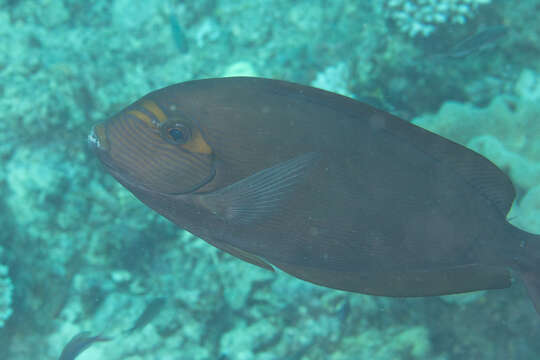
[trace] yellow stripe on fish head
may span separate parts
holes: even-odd
[[[141,105],[147,110],[154,115],[159,122],[160,123],[164,123],[167,119],[167,117],[161,109],[154,101],[146,100],[144,101],[143,101]]]
[[[126,113],[134,116],[152,128],[157,128],[167,120],[167,116],[155,102],[150,100],[146,100],[141,103],[139,110],[131,110]]]
[[[140,111],[136,110],[131,110],[126,113],[134,116],[145,123],[146,124],[150,127],[154,128],[159,124],[155,124],[149,116]]]
[[[208,155],[212,153],[212,149],[207,142],[206,142],[198,128],[194,127],[192,130],[192,138],[187,142],[180,146],[183,148],[191,152],[195,153],[204,154]]]

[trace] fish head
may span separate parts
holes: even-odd
[[[185,194],[194,192],[211,182],[216,172],[214,151],[205,139],[197,120],[181,112],[173,105],[146,98],[142,98],[106,121],[95,125],[88,137],[88,143],[107,170],[123,185],[133,190],[165,194]]]

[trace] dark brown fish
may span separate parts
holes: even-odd
[[[270,270],[275,266],[297,277],[328,287],[363,293],[390,296],[426,296],[508,287],[511,283],[510,268],[521,273],[536,307],[540,311],[540,236],[521,231],[508,223],[506,217],[515,196],[511,181],[495,165],[475,152],[373,107],[342,96],[306,86],[281,81],[256,78],[226,78],[194,81],[178,84],[150,93],[104,123],[96,125],[89,139],[101,161],[112,175],[146,204],[179,226],[241,259]]]
[[[162,297],[152,299],[147,305],[144,310],[141,314],[137,319],[134,324],[131,328],[125,331],[125,333],[130,334],[136,331],[142,330],[145,326],[149,324],[161,311],[166,303],[166,299]]]
[[[103,337],[99,335],[93,336],[88,332],[81,332],[73,337],[66,345],[63,350],[58,360],[73,360],[84,351],[90,347],[93,343],[98,342],[110,341],[113,338]]]

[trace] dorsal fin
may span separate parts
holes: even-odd
[[[459,144],[412,124],[405,123],[406,127],[401,124],[391,124],[399,128],[402,132],[397,132],[393,129],[386,132],[390,134],[436,160],[444,166],[454,171],[462,177],[465,181],[496,206],[503,216],[506,216],[512,205],[515,195],[515,191],[513,185],[507,175],[489,160],[481,155]],[[419,139],[419,141],[414,141],[414,139]]]
[[[453,157],[442,152],[440,154],[436,153],[434,155],[444,160],[445,163],[452,167],[461,175],[465,178],[467,182],[475,188],[493,203],[504,216],[508,213],[515,197],[515,191],[512,184],[506,175],[489,160],[476,153],[473,154],[477,156],[468,156],[460,158]]]
[[[506,217],[515,197],[515,190],[509,178],[496,166],[486,158],[468,148],[402,119],[368,105],[343,96],[315,88],[281,81],[281,86],[277,89],[275,81],[267,81],[266,90],[276,95],[287,97],[288,101],[295,98],[325,107],[365,122],[371,123],[382,124],[380,130],[384,130],[409,145],[459,174],[465,181],[476,189],[486,198]]]

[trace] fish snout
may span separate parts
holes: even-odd
[[[103,164],[110,167],[112,161],[109,152],[109,147],[106,135],[106,129],[104,123],[99,123],[93,126],[87,138],[88,147],[99,159]]]
[[[99,150],[104,151],[102,150],[107,150],[106,142],[105,137],[105,126],[100,123],[93,126],[87,138],[87,142],[90,148],[92,148],[94,151]]]

